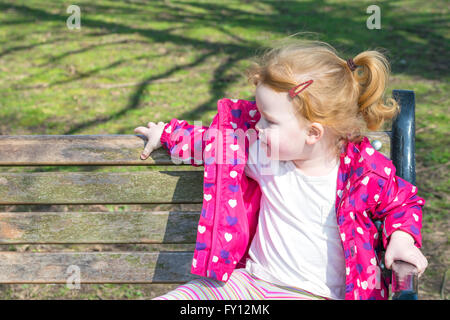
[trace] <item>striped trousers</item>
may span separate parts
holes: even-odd
[[[195,279],[159,297],[153,298],[153,300],[258,300],[262,299],[275,300],[327,300],[330,299],[315,295],[307,291],[291,287],[275,285],[255,277],[247,272],[245,268],[235,269],[229,279],[226,283],[206,278]]]

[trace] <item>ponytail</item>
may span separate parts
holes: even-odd
[[[393,98],[389,98],[386,103],[382,100],[388,83],[390,71],[390,67],[389,63],[384,55],[377,51],[365,51],[355,57],[354,62],[359,68],[352,72],[356,81],[360,85],[361,91],[358,100],[359,113],[361,113],[367,125],[367,129],[374,131],[378,129],[383,125],[384,121],[396,117],[400,110],[398,103]]]

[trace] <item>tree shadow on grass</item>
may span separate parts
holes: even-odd
[[[382,30],[368,30],[365,24],[367,4],[355,2],[332,4],[322,0],[305,2],[283,1],[245,1],[256,6],[265,6],[270,9],[263,13],[234,7],[224,3],[206,3],[169,1],[145,3],[141,2],[128,2],[116,3],[114,7],[106,5],[90,3],[81,5],[84,14],[82,18],[82,27],[103,30],[100,34],[132,35],[137,34],[146,38],[153,43],[168,43],[183,47],[188,47],[203,54],[194,62],[175,67],[160,74],[143,79],[131,95],[127,104],[120,110],[108,116],[101,116],[73,127],[63,134],[73,134],[87,128],[126,116],[129,111],[141,107],[142,96],[147,86],[157,79],[164,79],[181,70],[189,70],[207,62],[207,58],[219,55],[227,56],[212,73],[214,78],[209,85],[209,99],[177,117],[188,120],[197,119],[205,112],[216,109],[216,101],[222,98],[228,89],[234,86],[241,74],[234,74],[223,77],[241,61],[253,56],[262,43],[257,41],[247,40],[226,30],[225,26],[238,26],[257,32],[270,32],[281,37],[303,30],[313,30],[323,35],[321,40],[331,44],[346,56],[353,56],[365,50],[377,48],[387,48],[394,73],[404,73],[431,79],[439,79],[448,72],[448,42],[436,29],[445,24],[445,20],[433,13],[421,12],[402,12],[395,8],[395,1],[379,4],[382,11]],[[154,20],[176,24],[182,23],[185,28],[202,26],[212,28],[225,36],[211,40],[206,36],[202,39],[172,33],[166,29],[154,29],[128,24],[140,16],[144,17],[140,21]],[[68,14],[51,12],[33,6],[0,1],[0,9],[5,10],[12,9],[28,18],[41,21],[49,21],[65,23]],[[105,11],[117,16],[122,15],[127,24],[101,20],[91,14]],[[101,68],[51,84],[55,86],[89,77],[98,72]],[[66,52],[47,60],[49,65],[62,57],[95,49],[100,44],[87,47],[78,51]],[[4,54],[12,54],[24,49],[32,49],[26,45],[7,49]],[[105,68],[118,68],[124,61],[120,58]],[[419,37],[421,41],[416,41],[413,37]]]

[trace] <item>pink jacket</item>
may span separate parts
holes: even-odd
[[[254,127],[260,116],[254,101],[224,99],[218,100],[218,112],[209,127],[189,125],[186,121],[174,119],[166,125],[160,141],[169,151],[173,158],[195,165],[204,165],[204,198],[197,231],[197,238],[191,271],[194,274],[226,282],[236,267],[244,267],[249,247],[257,226],[261,193],[259,185],[243,173],[248,156],[248,140],[256,139]],[[337,180],[336,205],[336,217],[341,236],[341,240],[346,264],[346,292],[345,299],[387,299],[389,293],[384,284],[379,266],[381,244],[386,248],[391,234],[397,230],[405,231],[415,239],[415,246],[421,248],[422,207],[426,201],[417,195],[417,188],[410,183],[395,175],[396,169],[391,160],[373,148],[365,136],[363,141],[359,144],[350,143],[342,150]],[[384,225],[381,242],[374,224],[374,220],[382,220]]]

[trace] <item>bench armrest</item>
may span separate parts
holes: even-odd
[[[415,266],[409,263],[402,261],[398,260],[393,262],[392,267],[392,277],[391,286],[393,295],[391,300],[418,300],[418,272]]]

